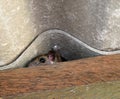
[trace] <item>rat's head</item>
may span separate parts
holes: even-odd
[[[56,49],[56,51],[52,48],[47,54],[41,55],[38,56],[31,60],[29,64],[28,63],[27,67],[36,66],[44,65],[48,64],[52,64],[57,62],[61,62],[59,61],[61,57],[62,58],[59,52],[58,53]]]

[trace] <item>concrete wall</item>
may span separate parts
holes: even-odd
[[[61,30],[67,34],[69,34],[91,47],[98,50],[113,50],[120,49],[120,38],[119,40],[120,34],[120,1],[118,0],[8,0],[0,0],[0,65],[7,65],[11,63],[20,56],[22,55],[23,50],[26,50],[26,48],[32,41],[38,35],[48,30],[55,30],[53,29]],[[29,57],[31,58],[29,60],[36,55],[46,51],[51,48],[51,44],[55,43],[57,39],[50,41],[51,35],[50,36],[46,38],[46,34],[38,39],[37,43],[33,44],[34,47],[30,49],[35,51],[28,51],[28,56],[24,56],[20,59],[24,59],[22,61],[17,63],[18,64],[23,63],[27,61],[29,61],[25,59]],[[78,50],[82,47],[76,47],[73,52],[79,53],[79,51]],[[65,38],[59,38],[57,42],[61,43],[61,40],[66,42]],[[62,47],[64,47],[68,50],[72,47],[66,48],[66,44],[62,43]],[[72,40],[66,40],[68,41],[70,46],[72,46],[76,43],[72,44],[71,45]],[[54,32],[53,36],[58,34],[57,33],[59,32],[52,31]],[[69,53],[67,55],[69,58]]]

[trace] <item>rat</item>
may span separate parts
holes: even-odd
[[[60,52],[59,51],[58,47],[56,46],[55,46],[49,51],[47,52],[49,53],[42,55],[40,55],[33,59],[32,60],[27,66],[27,67],[36,66],[45,65],[50,64],[54,64],[58,62],[63,62],[67,60],[63,57],[62,56]]]

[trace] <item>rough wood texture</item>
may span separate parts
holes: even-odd
[[[36,92],[28,93],[23,94],[14,96],[3,97],[3,99],[120,99],[120,81],[116,81],[112,82],[108,82],[102,83],[93,84],[85,85],[81,86],[71,87],[55,90],[49,91],[50,90],[46,91],[40,91]]]
[[[0,71],[0,96],[4,96],[15,95],[23,93],[34,92],[40,90],[46,90],[59,89],[72,86],[76,86],[85,85],[93,83],[112,81],[119,81],[120,79],[120,55],[113,55],[111,56],[103,56],[85,59],[84,59],[73,61],[68,62],[60,63],[53,65],[44,66],[27,68],[22,68],[11,70]]]

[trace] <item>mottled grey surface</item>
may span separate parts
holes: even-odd
[[[110,48],[115,49],[120,47],[120,41],[119,39],[120,35],[119,31],[120,33],[120,0],[43,0],[31,0],[30,7],[31,15],[38,31],[40,34],[41,30],[51,29],[55,28],[60,29],[74,36],[85,43],[87,43],[89,46],[102,50]]]
[[[113,50],[119,49],[120,49],[120,38],[119,40],[120,34],[120,0],[8,0],[0,0],[0,70],[15,67],[21,67],[25,65],[32,58],[39,54],[45,53],[52,47],[57,43],[61,48],[62,53],[66,58],[71,59],[77,59],[77,58],[93,56],[100,55],[115,54],[120,52],[119,50],[114,52]],[[111,50],[113,51],[108,52],[100,51],[104,50],[106,51]],[[35,39],[36,43],[31,41]],[[51,34],[47,33],[50,31]]]

